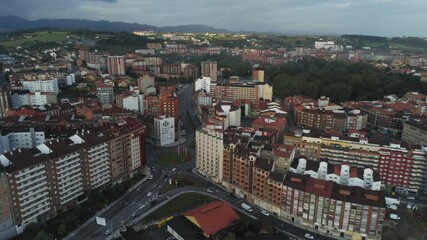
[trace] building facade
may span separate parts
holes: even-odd
[[[204,176],[215,182],[220,183],[222,180],[223,141],[222,126],[217,126],[206,126],[200,129],[196,130],[196,167],[198,172]]]
[[[108,56],[107,61],[107,65],[108,73],[111,75],[116,76],[121,75],[125,75],[125,57],[123,56]]]

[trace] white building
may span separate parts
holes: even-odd
[[[202,90],[209,94],[210,92],[211,78],[209,77],[203,77],[196,80],[194,86],[195,86],[195,90],[196,92],[200,90]]]
[[[175,139],[175,118],[173,117],[169,117],[161,116],[158,118],[154,118],[154,129],[153,133],[155,142],[162,146],[174,143]]]
[[[70,75],[66,76],[66,84],[69,86],[75,84],[75,74],[68,74]]]
[[[0,152],[11,151],[14,149],[25,148],[31,148],[43,143],[45,140],[45,135],[44,131],[36,129],[32,127],[28,128],[18,127],[15,127],[0,129]]]
[[[196,167],[198,172],[211,180],[219,183],[222,181],[223,153],[223,131],[222,126],[218,126],[210,125],[211,126],[206,126],[196,131],[195,135],[196,139]]]
[[[334,42],[332,41],[315,41],[315,46],[314,44],[315,49],[325,49],[325,45],[334,45]]]
[[[42,92],[59,93],[58,81],[56,77],[52,79],[36,80],[25,80],[21,81],[24,90],[28,90],[31,92]]]
[[[143,114],[144,110],[144,96],[143,94],[139,94],[136,92],[131,95],[125,96],[119,100],[122,102],[119,102],[118,100],[117,105],[125,109],[133,111],[137,111]]]
[[[268,84],[259,84],[258,86],[257,84],[258,93],[258,97],[263,99],[266,100],[272,101],[272,95],[273,89],[272,85]]]
[[[16,92],[12,94],[11,95],[11,107],[15,109],[28,105],[29,106],[42,106],[48,104],[56,104],[57,102],[57,94],[52,92],[40,92],[20,93]]]
[[[241,126],[241,108],[232,106],[231,103],[227,103],[219,102],[215,107],[215,114],[220,117],[224,118],[223,123],[224,130],[230,126]]]
[[[331,166],[326,162],[322,161],[318,163],[311,160],[307,160],[303,158],[293,160],[298,162],[296,163],[292,162],[292,166],[289,171],[300,174],[309,175],[313,178],[336,182],[335,183],[348,186],[356,186],[377,191],[381,190],[381,182],[377,173],[374,177],[374,171],[369,168],[362,169],[360,168],[350,167],[350,165],[344,164],[332,164]]]

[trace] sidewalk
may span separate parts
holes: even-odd
[[[105,213],[108,210],[115,204],[120,201],[128,194],[148,179],[151,173],[150,174],[150,170],[147,166],[144,170],[145,177],[139,181],[130,188],[119,198],[111,203],[106,207],[102,209],[95,214],[78,228],[71,232],[65,237],[64,236],[63,240],[70,240],[75,236],[77,232],[86,227],[95,220],[96,217],[101,215]]]

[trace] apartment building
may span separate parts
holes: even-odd
[[[9,89],[8,90],[6,86],[0,86],[0,118],[2,118],[6,117],[7,113],[11,106],[10,100]]]
[[[357,138],[343,135],[342,133],[331,131],[322,132],[314,130],[305,130],[292,133],[286,133],[284,139],[284,143],[295,146],[297,155],[308,159],[315,160],[327,159],[329,162],[338,164],[347,163],[357,167],[368,168],[379,171],[381,180],[386,187],[393,188],[402,194],[425,194],[425,186],[427,179],[427,153],[425,149],[419,146],[410,145],[404,142],[398,142],[376,137],[367,138],[363,136]]]
[[[56,78],[52,78],[50,79],[35,79],[21,80],[22,88],[24,90],[28,90],[31,92],[46,92],[59,94],[58,79]]]
[[[383,222],[386,217],[386,205],[383,191],[377,191],[364,188],[357,186],[350,186],[339,184],[333,181],[315,178],[311,176],[292,172],[286,174],[283,184],[282,205],[283,217],[299,225],[317,230],[321,233],[352,240],[355,235],[362,239],[381,239],[383,227]]]
[[[245,83],[238,82],[233,84],[210,84],[210,92],[214,102],[225,101],[234,101],[242,99],[248,99],[252,101],[256,101],[262,98],[268,100],[272,100],[272,93],[273,89],[271,85],[267,84]]]
[[[108,56],[107,61],[107,66],[108,72],[109,74],[114,76],[121,75],[125,75],[125,57],[123,56]]]
[[[413,144],[422,145],[427,145],[427,121],[419,121],[411,120],[403,123],[402,140],[409,143]]]
[[[145,126],[140,124],[134,118],[126,118],[123,124],[117,125],[115,124],[111,125],[111,133],[112,137],[109,148],[111,165],[112,179],[113,184],[121,182],[134,176],[142,167],[146,165],[145,135]]]
[[[212,181],[219,183],[222,181],[222,177],[223,153],[223,130],[222,126],[208,125],[199,129],[195,131],[196,145],[196,168],[198,172]]]
[[[217,81],[217,70],[218,72],[217,66],[217,62],[215,61],[202,61],[201,64],[201,77],[210,77],[213,83]]]
[[[150,94],[144,97],[144,114],[150,115],[154,117],[158,117],[162,115],[169,117],[174,117],[176,125],[179,121],[179,100],[175,92],[165,91],[158,95],[156,94]]]
[[[120,94],[116,96],[116,104],[118,107],[132,111],[136,111],[142,114],[144,113],[144,95],[139,93],[138,91],[126,94]]]
[[[104,84],[97,84],[96,89],[97,96],[98,100],[101,104],[113,104],[114,102],[114,90],[112,85]]]
[[[45,136],[45,132],[42,128],[38,127],[20,126],[13,126],[9,127],[3,126],[0,129],[0,152],[10,151],[14,149],[23,148],[32,148],[44,142],[46,138]]]
[[[32,107],[43,106],[47,104],[56,104],[58,103],[57,99],[57,95],[56,93],[46,92],[39,92],[17,91],[13,91],[11,95],[10,94],[11,102],[11,108],[16,109],[20,108],[24,106],[30,106]]]
[[[369,239],[381,239],[382,223],[385,218],[386,206],[384,196],[384,192],[380,190],[382,185],[379,173],[369,168],[357,168],[346,163],[334,164],[324,161],[313,161],[300,158],[294,158],[295,152],[292,146],[277,144],[262,144],[252,141],[251,134],[245,134],[244,128],[228,128],[224,134],[223,177],[222,183],[228,190],[252,203],[277,214],[279,217],[288,219],[298,225],[317,230],[325,234],[351,239],[355,234]]]
[[[78,202],[78,198],[84,195],[88,191],[99,187],[106,186],[111,180],[111,174],[109,170],[109,161],[108,148],[108,136],[101,136],[91,132],[86,133],[89,137],[98,142],[86,142],[82,139],[86,139],[83,132],[66,139],[52,141],[41,144],[34,148],[30,149],[20,149],[0,155],[1,162],[8,174],[7,179],[9,186],[10,197],[13,205],[12,207],[15,225],[19,234],[29,223],[34,223],[46,220],[56,215],[57,211],[69,209]],[[94,148],[101,154],[95,157],[98,161],[94,164],[94,157],[89,155]],[[89,178],[85,178],[85,171],[89,172]],[[88,151],[89,156],[82,153]],[[96,179],[104,179],[100,182]],[[88,168],[83,168],[86,164]]]
[[[9,239],[15,237],[17,233],[14,224],[11,203],[7,178],[5,168],[0,163],[0,220],[0,239]]]

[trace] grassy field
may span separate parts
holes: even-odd
[[[55,42],[59,43],[65,40],[66,40],[66,36],[68,35],[68,32],[64,31],[38,31],[40,32],[28,33],[30,34],[25,34],[25,36],[31,36],[31,38],[24,38],[24,37],[12,39],[5,41],[1,41],[0,44],[7,48],[14,48],[17,46],[25,46],[30,45],[34,42],[36,41],[43,42]]]
[[[159,161],[163,164],[173,164],[171,165],[179,164],[183,163],[188,159],[183,151],[179,154],[178,153],[174,151],[170,151],[170,152],[160,154],[159,157]]]
[[[180,174],[172,178],[172,184],[167,184],[162,187],[159,192],[159,194],[163,194],[174,189],[187,186],[200,187],[206,187],[208,186],[204,183],[193,177],[186,175],[182,175]],[[176,185],[175,183],[176,180]]]
[[[146,222],[163,218],[189,210],[190,210],[203,204],[211,202],[216,200],[216,199],[203,195],[195,193],[186,193],[179,196],[172,200],[167,204],[147,216],[144,220]]]

